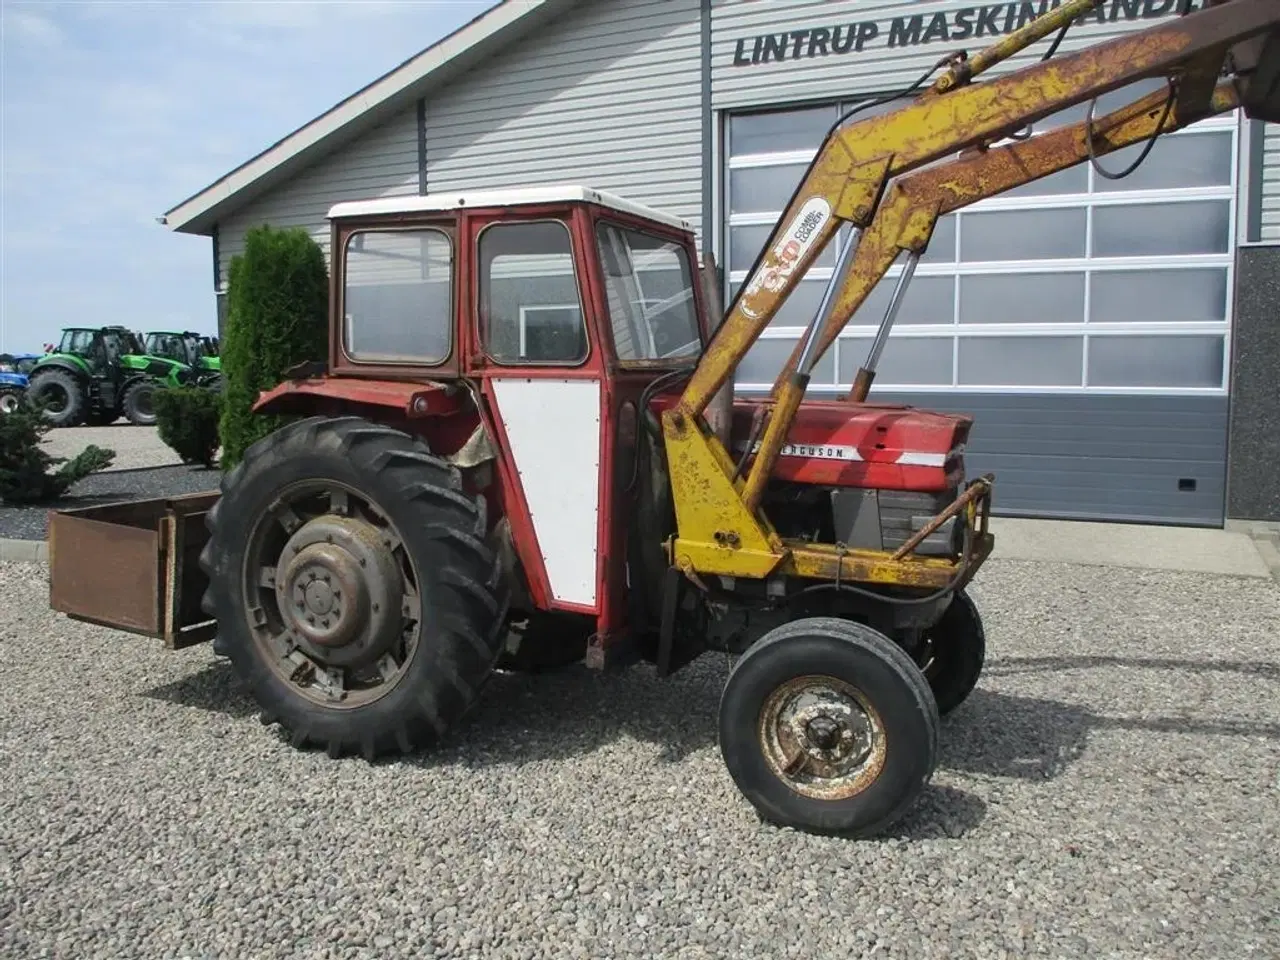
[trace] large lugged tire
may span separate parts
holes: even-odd
[[[33,404],[43,403],[48,404],[45,410],[45,418],[56,427],[76,426],[83,421],[87,412],[88,402],[83,383],[68,370],[54,367],[38,372],[32,376],[28,384],[27,393],[28,402]]]
[[[939,719],[932,693],[919,668],[896,643],[871,628],[847,620],[815,617],[793,621],[764,634],[736,663],[727,680],[720,704],[719,735],[722,755],[735,784],[766,821],[810,832],[865,837],[885,832],[909,810],[930,780],[937,761]]]
[[[0,416],[15,412],[21,407],[24,393],[23,388],[10,386],[0,386]]]
[[[154,425],[157,421],[154,403],[155,390],[160,389],[155,382],[148,379],[139,379],[126,388],[121,407],[124,416],[132,424],[142,426]]]
[[[962,590],[956,592],[947,609],[935,625],[924,633],[925,647],[923,671],[933,691],[940,715],[945,716],[961,705],[975,688],[985,664],[985,632],[979,613],[972,599]]]
[[[263,723],[279,722],[295,746],[324,746],[333,757],[356,750],[370,760],[393,751],[407,753],[441,739],[473,704],[501,650],[508,591],[496,553],[485,543],[486,518],[483,499],[463,493],[458,471],[408,434],[355,417],[316,418],[290,423],[247,449],[243,461],[223,479],[220,499],[207,518],[211,536],[200,562],[210,582],[203,606],[219,622],[218,646],[262,710]],[[341,677],[340,695],[329,670]]]

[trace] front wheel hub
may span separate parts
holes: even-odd
[[[766,700],[761,715],[759,737],[764,756],[772,772],[796,792],[815,799],[836,800],[860,794],[878,776],[885,759],[885,739],[881,719],[864,695],[849,683],[832,677],[809,676],[796,678],[776,688]]]
[[[332,666],[357,666],[374,662],[396,642],[402,626],[403,581],[391,550],[387,548],[379,531],[369,523],[353,518],[325,515],[302,525],[286,543],[277,569],[276,588],[284,624],[312,658]]]

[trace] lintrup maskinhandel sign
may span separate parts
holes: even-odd
[[[1062,0],[1040,0],[1036,2],[1010,2],[964,7],[951,11],[895,17],[887,21],[866,21],[772,32],[737,40],[734,52],[733,66],[747,66],[861,52],[869,45],[884,41],[889,48],[914,46],[936,42],[955,42],[1007,35],[1061,4]],[[1083,24],[1152,19],[1179,13],[1187,6],[1185,0],[1111,0],[1082,17],[1077,23]],[[1190,9],[1198,9],[1204,0],[1191,0]]]

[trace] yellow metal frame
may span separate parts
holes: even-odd
[[[811,360],[819,359],[902,252],[924,252],[939,217],[969,204],[1240,106],[1242,97],[1233,82],[1217,83],[1233,47],[1280,29],[1280,4],[1273,0],[1231,0],[1078,53],[1038,63],[989,82],[971,85],[972,78],[1102,4],[1103,0],[1071,0],[969,60],[956,60],[947,74],[909,106],[831,132],[766,245],[763,254],[689,380],[679,403],[661,416],[678,531],[669,546],[670,560],[688,574],[714,574],[760,578],[783,575],[924,587],[944,586],[982,562],[993,546],[985,525],[991,485],[964,507],[967,555],[951,561],[783,540],[760,508],[761,497],[805,393],[808,375],[796,369],[806,342],[812,339]],[[855,256],[825,316],[816,318],[778,378],[767,402],[768,423],[746,478],[740,477],[726,449],[701,416],[806,272],[846,222],[862,230]],[[1136,81],[1160,75],[1170,79],[1170,92],[1158,92],[1103,117],[995,148],[989,147],[1043,118]],[[852,401],[864,400],[871,376],[860,375]]]

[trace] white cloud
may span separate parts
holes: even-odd
[[[0,14],[0,32],[4,37],[4,43],[27,44],[46,49],[62,47],[65,42],[65,34],[52,20],[30,9],[20,7],[8,6]]]

